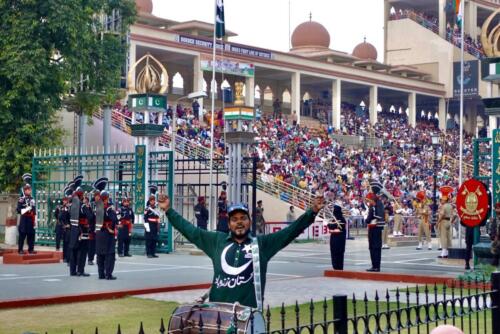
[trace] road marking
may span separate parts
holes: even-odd
[[[277,276],[290,277],[297,278],[301,278],[305,276],[295,275],[286,274],[272,273],[268,273],[268,275]]]
[[[43,279],[43,281],[48,282],[57,282],[61,281],[61,279],[57,279],[53,278],[55,279]]]
[[[273,260],[271,260],[270,263],[286,264],[290,263],[289,261]]]
[[[0,274],[0,277],[16,277],[20,275],[17,274]]]

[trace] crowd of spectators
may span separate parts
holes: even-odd
[[[257,134],[257,142],[248,150],[247,155],[258,157],[260,171],[273,177],[267,180],[272,183],[276,179],[312,193],[323,192],[328,200],[341,201],[344,207],[355,211],[361,209],[369,180],[373,178],[381,180],[389,191],[410,209],[412,200],[417,191],[424,189],[431,193],[434,173],[437,173],[437,186],[448,184],[455,186],[458,184],[458,172],[454,166],[447,164],[435,166],[436,151],[431,144],[431,133],[440,133],[434,120],[421,119],[415,128],[408,126],[406,114],[384,111],[379,113],[377,125],[370,125],[367,114],[356,112],[352,106],[344,104],[342,114],[342,125],[341,130],[334,132],[322,128],[312,129],[295,124],[280,114],[276,117],[264,116],[247,125]],[[209,148],[211,136],[210,113],[203,112],[204,123],[196,117],[192,107],[184,107],[179,104],[175,109],[177,135],[185,138],[195,144]],[[335,140],[333,134],[338,133],[380,137],[383,143],[383,148],[348,147]],[[450,130],[445,135],[441,133],[442,144],[438,149],[437,155],[439,163],[443,162],[442,155],[456,156],[458,151],[457,130]],[[214,118],[214,147],[217,153],[222,154],[226,151],[224,136],[224,123],[222,111],[218,109]],[[468,162],[471,158],[471,137],[465,137],[464,158]],[[173,108],[169,106],[168,111],[163,120],[166,129],[171,129]],[[129,116],[127,108],[123,107],[120,111]]]

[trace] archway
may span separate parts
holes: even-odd
[[[172,79],[173,81],[172,93],[176,95],[183,95],[184,93],[184,80],[182,76],[178,71],[173,77]]]

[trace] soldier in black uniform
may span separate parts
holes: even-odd
[[[384,227],[384,207],[380,198],[375,193],[371,192],[365,197],[369,208],[368,215],[365,221],[368,228],[368,238],[370,254],[372,265],[373,266],[366,271],[373,272],[380,272],[382,245],[382,231]]]
[[[34,250],[35,234],[35,223],[36,211],[35,202],[31,195],[31,185],[26,183],[23,187],[23,196],[20,197],[17,204],[17,213],[21,215],[19,224],[18,229],[19,234],[18,245],[18,254],[24,254],[23,248],[25,239],[27,240],[28,246],[28,254],[37,254]]]
[[[96,252],[96,203],[100,201],[100,191],[94,189],[93,195],[93,199],[90,204],[91,211],[89,221],[89,231],[88,252],[88,265],[94,265],[94,261]]]
[[[89,231],[84,226],[88,224],[84,209],[83,195],[83,191],[79,186],[75,191],[71,200],[70,217],[70,241],[69,245],[70,257],[70,276],[90,276],[84,272],[85,259],[82,267],[81,262],[82,254],[86,259],[87,246],[88,233],[84,236],[84,231]]]
[[[343,270],[344,262],[344,257],[346,241],[346,221],[342,213],[342,209],[339,205],[335,204],[333,212],[334,218],[332,222],[328,224],[328,228],[330,233],[330,246],[332,266],[334,270]]]
[[[107,184],[108,179],[104,177],[95,181],[93,185],[95,192],[99,194],[94,196],[94,205],[95,227],[95,242],[96,246],[95,249],[97,257],[98,275],[98,279],[105,279],[105,263],[108,239],[109,232],[103,231],[104,217],[104,205],[103,200],[101,196],[101,192],[103,192]]]
[[[194,210],[195,216],[197,220],[197,226],[202,229],[207,230],[207,226],[209,217],[209,212],[207,208],[206,209],[205,197],[203,196],[199,196],[197,205],[195,205]]]
[[[226,195],[226,191],[222,191],[218,199],[217,208],[218,206],[217,219],[217,231],[225,233],[229,233],[228,220],[228,208]]]
[[[114,269],[115,259],[115,248],[116,250],[115,234],[118,223],[118,218],[114,207],[110,204],[109,197],[109,193],[103,190],[100,195],[104,208],[103,224],[100,230],[106,243],[103,244],[104,248],[97,251],[104,254],[104,263],[99,263],[103,259],[102,254],[100,259],[98,256],[99,278],[101,279],[114,280],[117,278],[112,275]],[[101,270],[103,268],[103,273]]]
[[[145,208],[144,219],[145,234],[146,244],[146,254],[148,258],[157,258],[156,251],[156,246],[158,238],[160,221],[160,214],[156,207],[156,199],[154,195],[151,195],[149,198],[146,209]]]
[[[61,242],[63,241],[64,237],[64,232],[62,224],[59,219],[59,215],[61,210],[63,206],[63,200],[61,199],[58,203],[54,211],[54,216],[56,220],[55,228],[54,231],[55,233],[56,251],[60,251]]]
[[[69,210],[70,206],[69,199],[70,199],[68,191],[71,192],[71,189],[65,189],[65,196],[62,200],[62,203],[58,211],[58,217],[57,215],[58,224],[60,224],[62,230],[63,248],[63,262],[69,263],[69,252],[68,252],[70,237],[70,214]]]
[[[119,214],[120,219],[118,227],[118,253],[120,257],[124,256],[131,257],[129,250],[131,240],[132,230],[134,222],[134,213],[130,205],[130,200],[125,197],[122,201],[122,206],[120,207]]]

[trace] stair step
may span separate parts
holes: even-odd
[[[51,253],[39,253],[35,254],[27,254],[22,256],[23,260],[28,260],[45,259],[49,259],[53,257],[53,254]]]
[[[54,258],[50,258],[52,259],[38,259],[23,261],[23,264],[42,264],[59,263],[60,261],[60,259]]]

